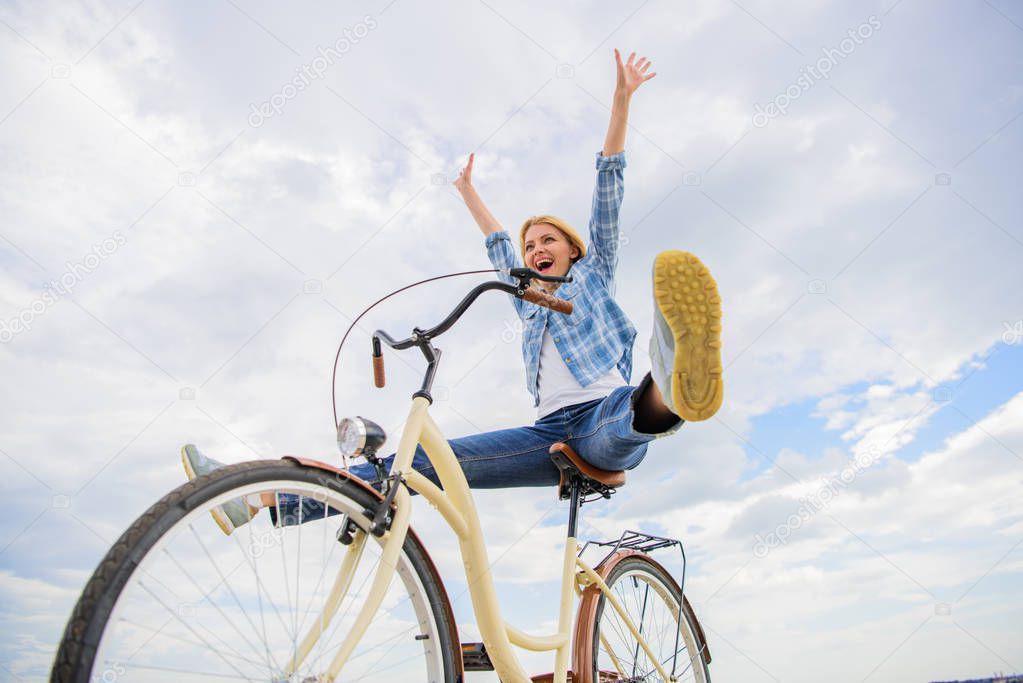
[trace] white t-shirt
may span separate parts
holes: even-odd
[[[615,367],[586,387],[579,384],[558,351],[549,330],[545,329],[540,354],[538,384],[539,397],[538,418],[543,417],[561,408],[572,405],[606,397],[616,388],[627,385],[617,367]]]

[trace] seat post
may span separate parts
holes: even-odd
[[[570,506],[568,526],[568,537],[572,538],[576,538],[577,528],[578,513],[581,506],[580,495],[580,480],[573,476],[570,481]]]

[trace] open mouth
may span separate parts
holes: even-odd
[[[535,261],[535,270],[541,273],[545,273],[552,269],[554,264],[553,258],[547,257],[541,257]]]

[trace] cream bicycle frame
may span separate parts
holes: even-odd
[[[485,646],[499,679],[507,683],[529,683],[530,679],[512,649],[512,645],[534,651],[555,651],[554,683],[566,683],[572,643],[572,599],[588,585],[596,585],[636,639],[664,681],[671,680],[623,607],[597,572],[578,557],[578,545],[575,537],[568,537],[565,546],[557,633],[544,636],[530,635],[505,622],[502,617],[478,515],[463,471],[449,444],[428,412],[430,402],[422,396],[415,397],[391,467],[391,474],[400,473],[408,487],[416,491],[438,510],[457,537],[476,619]],[[401,486],[395,496],[395,510],[391,527],[384,535],[382,555],[371,588],[351,630],[339,648],[327,671],[320,677],[321,683],[333,683],[379,608],[391,579],[408,530],[411,507],[410,494]],[[346,593],[366,540],[365,531],[358,531],[350,546],[320,617],[302,641],[286,673],[293,674],[322,634]],[[423,447],[443,487],[438,487],[411,466],[418,444]],[[612,658],[620,673],[625,674],[612,652]]]

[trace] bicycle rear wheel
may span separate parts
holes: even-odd
[[[657,563],[645,555],[638,553],[611,558],[613,565],[605,579],[606,584],[649,646],[654,656],[673,680],[700,683],[709,683],[708,655],[701,629],[674,579]],[[580,638],[577,670],[586,672],[579,680],[597,683],[624,682],[634,683],[661,680],[652,660],[633,635],[621,616],[601,591],[592,586],[584,592],[579,612],[581,619],[589,619],[577,633],[584,637]]]
[[[325,471],[283,460],[241,463],[223,468],[183,485],[154,505],[123,534],[91,577],[69,621],[52,672],[51,681],[174,682],[232,680],[305,682],[319,681],[358,614],[381,560],[382,540],[365,532],[368,522],[362,510],[375,507],[379,499],[361,485]],[[446,596],[436,571],[417,538],[409,531],[383,602],[339,677],[347,681],[454,681],[456,677],[457,636]],[[292,526],[274,526],[268,510],[262,510],[227,537],[209,514],[213,509],[245,496],[269,492],[317,502],[305,508],[319,513]],[[355,569],[331,621],[321,615],[346,557]],[[315,643],[296,668],[301,642],[313,630]],[[342,545],[336,536],[351,519],[354,542]]]

